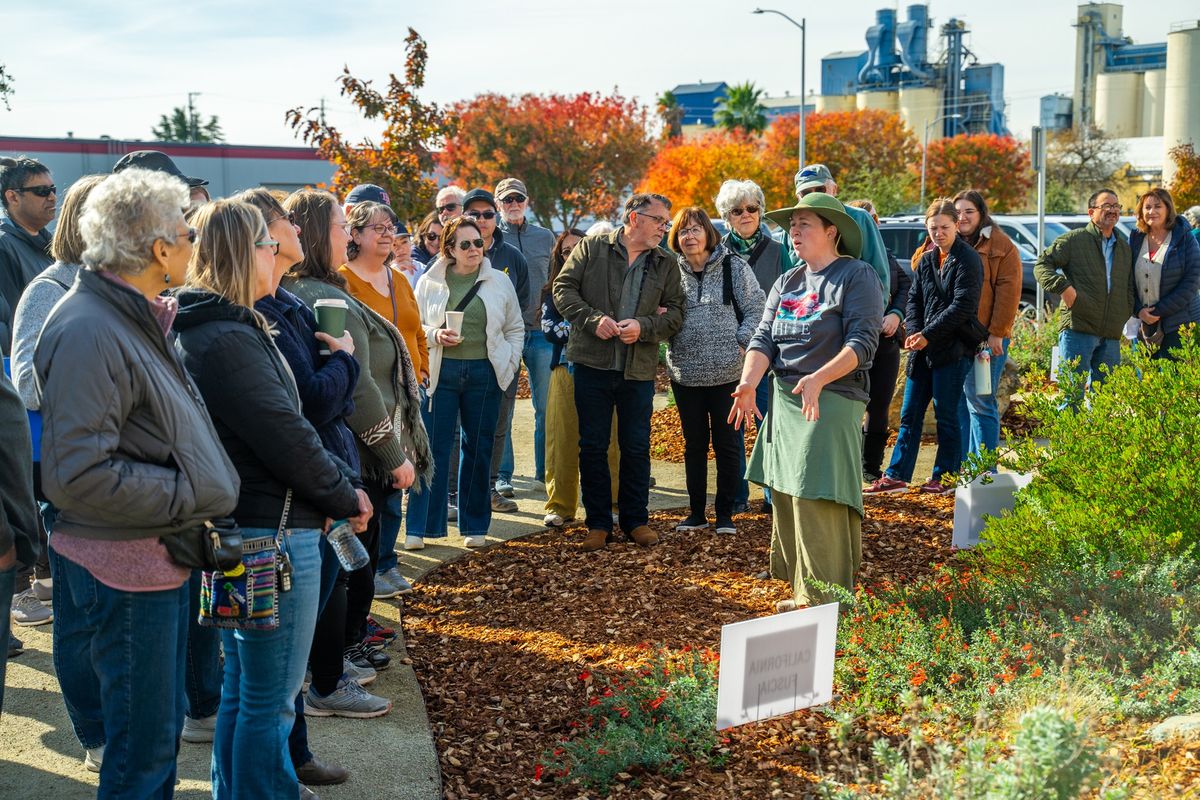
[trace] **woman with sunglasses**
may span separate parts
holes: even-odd
[[[433,211],[426,215],[417,228],[416,243],[412,253],[414,261],[421,265],[422,269],[417,272],[416,277],[409,278],[414,286],[420,275],[435,259],[439,249],[443,225],[436,211]]]
[[[428,440],[420,412],[419,383],[408,348],[396,327],[347,292],[347,279],[338,267],[344,263],[350,239],[347,221],[337,200],[327,192],[304,189],[291,194],[284,203],[284,208],[296,216],[304,258],[284,275],[281,285],[311,308],[320,300],[339,300],[347,304],[345,330],[352,337],[359,374],[353,397],[353,411],[345,418],[356,439],[363,481],[375,511],[362,538],[372,564],[349,575],[345,637],[345,656],[357,667],[387,668],[391,660],[368,631],[368,618],[374,594],[374,574],[379,555],[381,511],[393,489],[413,488],[414,495],[422,492],[432,466]]]
[[[458,526],[468,548],[484,546],[491,519],[491,492],[490,469],[502,391],[514,381],[524,344],[524,323],[516,292],[507,276],[492,268],[484,253],[484,239],[476,222],[464,216],[450,220],[444,229],[441,254],[417,284],[416,294],[429,347],[431,375],[422,412],[435,455],[435,468],[431,491],[409,498],[406,549],[420,549],[425,539],[447,536],[448,462],[454,437],[458,435],[461,416],[462,443],[458,488]]]

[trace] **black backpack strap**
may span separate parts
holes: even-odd
[[[453,310],[456,312],[462,312],[474,298],[480,289],[482,281],[481,280],[477,280],[459,302]]]
[[[732,264],[733,254],[728,252],[724,257],[722,262],[723,278],[723,303],[726,305],[732,305],[734,309],[737,322],[740,328],[744,318],[744,315],[733,288]]]

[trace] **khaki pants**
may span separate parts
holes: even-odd
[[[770,571],[773,578],[789,581],[792,585],[795,603],[802,605],[817,605],[837,599],[812,584],[813,579],[853,590],[854,577],[861,562],[861,517],[854,508],[828,500],[797,498],[773,489],[773,531],[770,553]]]
[[[574,379],[566,367],[556,367],[551,370],[545,421],[545,480],[548,497],[544,513],[561,515],[565,519],[575,518],[579,503],[579,424],[574,399]],[[608,456],[613,496],[617,498],[619,457],[615,414]]]

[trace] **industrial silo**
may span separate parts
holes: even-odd
[[[894,113],[898,111],[899,92],[880,89],[879,91],[859,91],[856,96],[856,106],[858,110],[876,109],[889,111]]]
[[[898,98],[899,115],[920,142],[924,140],[926,125],[933,122],[941,115],[943,98],[941,88],[929,86],[901,86]],[[942,134],[941,126],[935,125],[928,130],[930,140],[941,138]]]
[[[1095,97],[1095,125],[1115,138],[1128,138],[1138,136],[1141,123],[1141,98],[1143,91],[1142,73],[1132,72],[1107,72],[1097,75]]]
[[[1200,22],[1193,21],[1170,32],[1167,38],[1167,56],[1164,95],[1164,121],[1163,128],[1164,146],[1167,152],[1164,162],[1163,183],[1169,185],[1175,171],[1173,162],[1169,155],[1170,149],[1180,143],[1200,144]]]
[[[1141,117],[1140,136],[1147,137],[1163,136],[1164,108],[1164,99],[1166,76],[1166,69],[1159,70],[1150,70],[1144,73],[1141,109]]]
[[[815,104],[815,111],[819,113],[853,111],[856,109],[856,97],[853,93],[848,95],[821,95],[816,97]]]

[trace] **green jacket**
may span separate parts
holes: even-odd
[[[617,337],[602,341],[595,334],[601,317],[607,316],[617,319],[624,276],[629,267],[620,242],[623,227],[611,233],[585,237],[575,247],[556,278],[552,287],[555,306],[572,327],[566,351],[568,361],[598,369],[611,369],[617,347],[626,347]],[[630,346],[623,375],[627,380],[655,380],[659,354],[658,343],[673,336],[682,326],[685,302],[676,256],[663,248],[658,247],[646,253],[645,274],[635,313],[641,329],[639,340]],[[666,308],[660,315],[658,308]]]
[[[1070,308],[1062,307],[1060,329],[1112,339],[1121,339],[1125,323],[1133,315],[1135,294],[1131,252],[1128,243],[1114,231],[1112,235],[1116,238],[1113,253],[1110,291],[1100,232],[1090,221],[1086,227],[1072,230],[1060,236],[1039,257],[1034,268],[1034,275],[1045,291],[1060,295],[1067,287],[1074,287],[1078,296]]]

